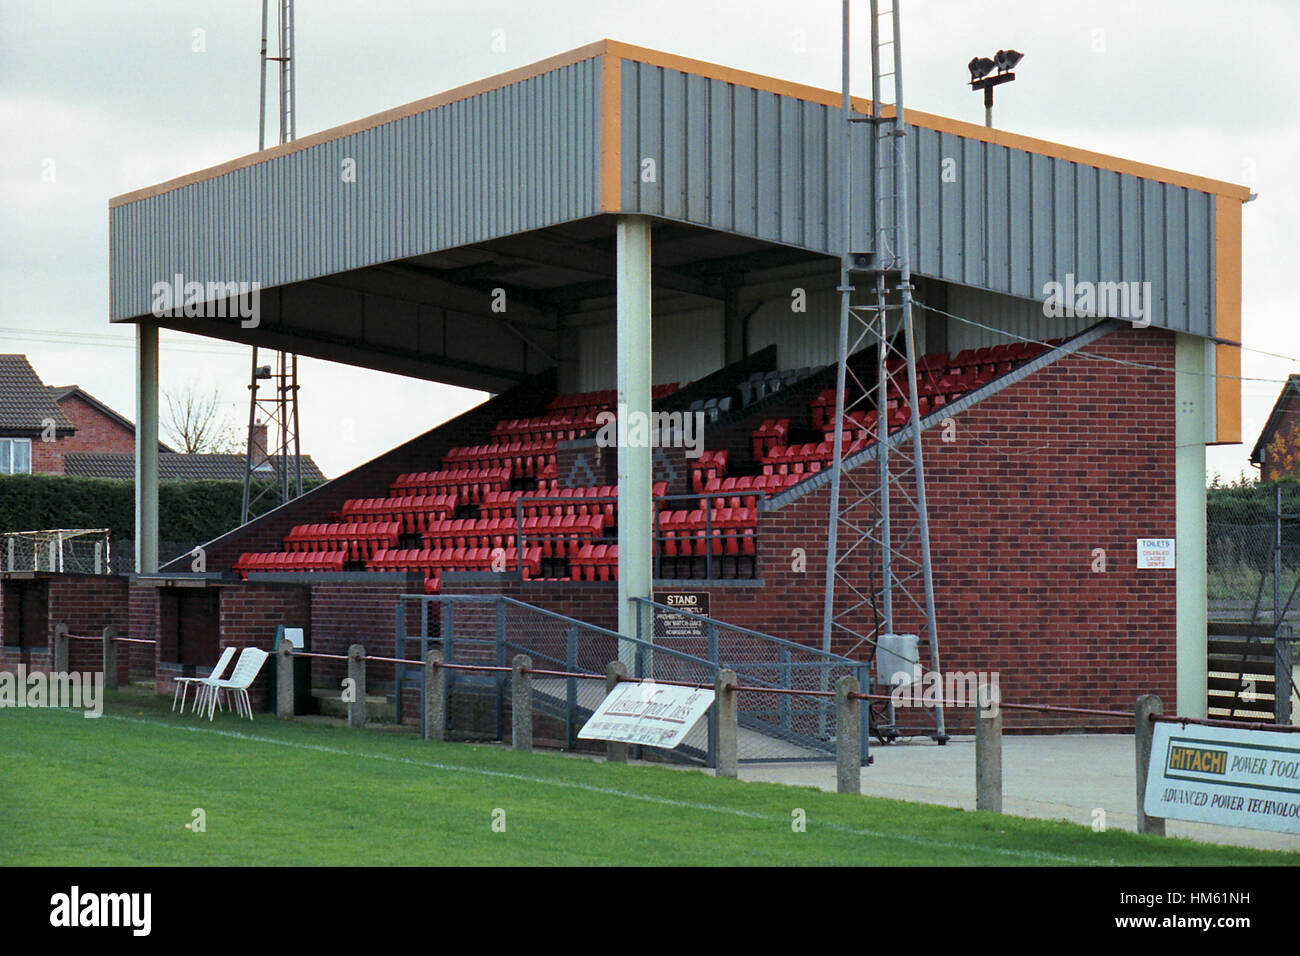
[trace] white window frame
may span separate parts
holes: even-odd
[[[0,470],[0,474],[32,474],[32,442],[31,438],[2,437],[0,443],[9,443],[8,465]],[[20,445],[25,446],[27,451],[26,456],[27,468],[23,471],[14,471],[14,449]]]

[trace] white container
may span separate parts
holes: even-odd
[[[918,656],[918,636],[914,634],[883,634],[878,639],[875,659],[877,680],[882,686],[893,687],[909,686],[921,680],[921,668]]]

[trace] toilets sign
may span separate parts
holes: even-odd
[[[1139,538],[1136,543],[1137,569],[1175,569],[1175,538]]]

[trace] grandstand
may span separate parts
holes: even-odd
[[[158,640],[157,685],[212,664],[221,646],[270,645],[277,624],[304,625],[314,650],[342,654],[352,642],[389,654],[407,595],[500,594],[628,635],[634,601],[669,589],[707,595],[711,618],[868,662],[872,647],[821,643],[835,396],[839,211],[827,188],[836,151],[838,95],[606,40],[535,65],[112,200],[112,319],[139,327],[140,451],[138,570],[119,600],[123,631]],[[1006,692],[1062,704],[1129,708],[1138,693],[1158,693],[1189,717],[1205,713],[1204,445],[1239,441],[1240,187],[909,111],[918,212],[914,243],[918,387],[944,668],[1001,671]],[[158,568],[150,401],[156,399],[156,331],[162,327],[490,391],[491,400],[205,545],[203,572],[186,557]],[[176,275],[258,280],[263,286],[260,323],[149,312],[151,282]],[[905,439],[911,422],[904,394],[875,405],[873,347],[851,357],[869,400],[844,421],[847,475],[869,484],[882,447]],[[597,439],[603,412],[702,415],[701,454],[683,446],[611,447]],[[1045,310],[1049,283],[1152,283],[1151,309],[1139,320],[1113,309]],[[1176,568],[1138,569],[1136,539],[1177,538]],[[319,185],[349,156],[374,173],[341,190]],[[14,595],[41,582],[3,582],[4,653]],[[1062,717],[1011,715],[1010,727],[1061,729]],[[960,157],[961,183],[941,178],[945,157]],[[491,136],[508,127],[517,148],[498,153]],[[864,553],[855,570],[866,583],[879,571]],[[334,681],[339,669],[320,663],[316,682]],[[898,618],[915,632],[920,618],[905,608]],[[504,316],[491,307],[500,289],[510,304]],[[73,612],[48,605],[49,622]]]

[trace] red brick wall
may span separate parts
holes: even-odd
[[[1280,436],[1283,440],[1283,447],[1274,453],[1268,451],[1267,444],[1262,451],[1265,460],[1261,466],[1261,477],[1267,481],[1277,481],[1285,475],[1296,476],[1296,469],[1282,459],[1289,457],[1294,458],[1298,450],[1291,438],[1298,419],[1300,419],[1300,411],[1294,398],[1288,396],[1277,427],[1274,432],[1274,441]]]
[[[220,647],[235,647],[239,651],[246,647],[256,647],[272,652],[277,625],[311,627],[311,607],[310,590],[307,586],[276,584],[245,584],[220,590]],[[249,691],[254,710],[267,709],[267,676],[275,661],[268,659]]]
[[[70,452],[135,453],[135,432],[74,395],[70,395],[59,403],[62,410],[76,428],[76,434],[60,440],[57,444],[61,455]]]
[[[393,658],[397,606],[401,595],[422,593],[423,583],[417,575],[403,581],[386,575],[373,584],[341,582],[311,586],[311,626],[310,641],[312,652],[344,655],[351,644],[362,644],[369,654]],[[346,675],[347,665],[345,661],[314,660],[312,667],[313,683],[318,686],[337,687]],[[367,664],[367,681],[392,681],[393,666],[376,662]],[[407,632],[414,635],[419,632],[419,611],[414,603],[407,617]],[[419,658],[419,644],[411,643],[405,652],[412,661]]]
[[[999,671],[1003,699],[1128,711],[1142,692],[1173,700],[1175,685],[1175,571],[1136,571],[1135,538],[1173,535],[1175,516],[1173,375],[1070,356],[956,416],[955,442],[944,443],[940,428],[925,432],[924,449],[943,670]],[[766,586],[760,592],[719,588],[712,593],[712,616],[813,645],[820,645],[828,491],[823,489],[761,519],[759,572]],[[1122,330],[1095,341],[1084,352],[1172,369],[1173,335],[1155,330]],[[1123,726],[1123,722],[1006,712],[1006,727]],[[895,603],[899,630],[916,633],[921,620]],[[808,566],[802,574],[791,570],[793,548],[805,548]],[[1092,571],[1094,548],[1106,550],[1106,572]],[[833,650],[861,655],[840,640]]]
[[[122,636],[129,636],[128,582],[125,577],[61,575],[49,578],[48,639],[52,648],[54,630],[59,622],[68,623],[70,634],[88,636],[100,636],[106,626],[115,626]],[[101,641],[70,640],[69,645],[69,670],[74,671],[98,671],[102,668],[103,650]],[[119,681],[127,681],[134,661],[137,671],[154,657],[151,649],[140,645],[119,645]]]
[[[32,474],[65,474],[63,456],[64,452],[63,445],[68,439],[62,438],[47,442],[42,440],[39,435],[31,438]]]

